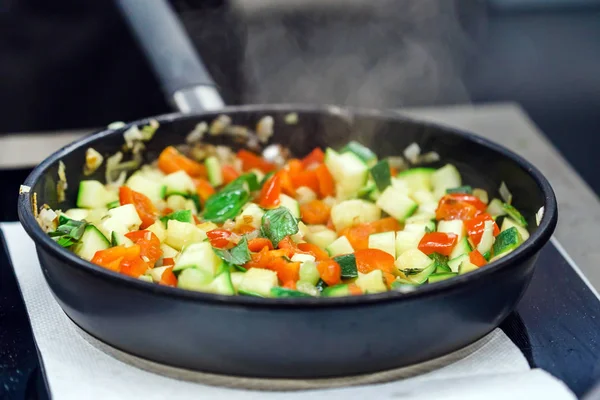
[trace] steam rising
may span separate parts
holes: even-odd
[[[235,4],[247,24],[246,53],[244,63],[249,89],[244,100],[249,103],[276,103],[281,102],[338,104],[374,108],[395,108],[407,106],[468,102],[469,98],[461,78],[464,61],[473,45],[459,23],[454,0],[235,0]]]

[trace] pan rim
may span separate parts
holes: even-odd
[[[558,214],[556,197],[550,183],[538,169],[522,157],[508,149],[476,134],[467,131],[408,117],[399,111],[356,108],[331,105],[275,104],[273,105],[251,105],[226,107],[217,111],[188,114],[170,113],[133,121],[118,129],[105,129],[80,139],[56,151],[35,167],[23,184],[32,188],[49,167],[69,153],[103,137],[119,134],[132,125],[147,124],[149,120],[154,119],[160,123],[184,119],[193,119],[214,115],[251,112],[261,112],[267,115],[274,112],[309,112],[325,114],[345,114],[358,117],[373,117],[388,121],[395,120],[438,129],[445,135],[450,135],[472,141],[497,153],[521,167],[536,183],[544,199],[544,214],[537,229],[526,242],[505,257],[468,274],[456,276],[452,279],[422,286],[413,291],[407,292],[392,291],[382,293],[357,296],[322,298],[265,298],[245,296],[231,296],[185,290],[146,282],[111,271],[86,261],[55,243],[41,228],[36,221],[32,211],[31,193],[19,195],[18,206],[19,219],[25,230],[33,240],[37,248],[41,247],[54,257],[71,267],[118,285],[126,286],[130,290],[138,290],[184,301],[209,303],[225,306],[246,306],[254,308],[333,308],[367,306],[389,302],[413,300],[458,290],[479,280],[515,266],[536,254],[550,239],[557,224]]]

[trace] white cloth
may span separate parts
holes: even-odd
[[[360,399],[364,398],[385,399],[400,398],[413,400],[430,399],[525,399],[538,398],[562,400],[576,398],[563,383],[541,369],[530,369],[526,360],[519,350],[501,330],[497,329],[478,342],[462,350],[434,361],[407,368],[359,377],[305,381],[250,379],[218,376],[167,368],[131,357],[98,342],[80,331],[65,315],[53,297],[43,277],[33,243],[18,223],[5,223],[1,225],[30,318],[35,338],[43,359],[46,374],[53,397],[60,400],[79,399],[168,399],[172,400],[193,398],[238,400],[261,399],[299,399],[309,395],[314,399]]]

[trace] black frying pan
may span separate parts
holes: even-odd
[[[455,163],[467,182],[495,193],[499,182],[505,181],[513,193],[515,206],[522,211],[529,223],[531,238],[515,251],[500,260],[471,273],[420,288],[412,293],[394,292],[344,298],[301,298],[271,299],[225,296],[181,290],[148,283],[115,273],[85,261],[58,246],[39,228],[32,212],[32,194],[37,192],[37,203],[64,209],[74,206],[78,180],[83,179],[82,167],[86,149],[91,146],[104,154],[112,154],[122,145],[124,128],[99,132],[61,149],[37,166],[24,183],[33,189],[19,198],[19,217],[25,229],[35,242],[44,275],[53,293],[67,315],[86,332],[123,351],[151,360],[187,369],[242,376],[304,378],[339,376],[372,372],[421,362],[456,350],[480,338],[498,326],[514,308],[526,289],[531,278],[538,253],[550,238],[557,221],[556,199],[548,182],[535,167],[510,151],[472,134],[406,119],[393,112],[361,111],[331,107],[283,105],[236,107],[187,115],[175,114],[157,117],[160,126],[145,155],[150,161],[167,145],[181,143],[198,122],[212,120],[220,114],[228,114],[236,124],[253,126],[266,114],[275,119],[275,134],[271,141],[289,146],[298,155],[304,155],[316,146],[341,146],[351,139],[359,140],[382,156],[394,155],[415,141],[424,149],[438,151],[443,162]],[[175,103],[189,111],[218,106],[218,98],[210,80],[195,57],[190,57],[200,79],[190,82],[213,91],[207,102],[206,90],[186,89],[187,74],[178,75],[177,68],[157,68],[168,94],[181,93]],[[162,1],[153,0],[151,8],[146,1],[120,1],[135,26],[145,18],[147,23],[158,12],[162,22],[175,33],[180,28]],[[65,163],[69,182],[65,203],[57,203],[56,185],[59,159]],[[298,114],[298,124],[285,124],[285,118],[291,111]],[[542,205],[546,209],[539,228],[535,221],[535,213]],[[152,41],[166,45],[168,41],[155,30]],[[162,56],[149,47],[148,51],[156,66]],[[104,171],[97,171],[93,178],[102,179]],[[136,7],[146,5],[143,16]],[[172,53],[169,59],[178,65],[178,60]],[[146,124],[148,119],[131,124]],[[172,47],[182,44],[174,39]]]

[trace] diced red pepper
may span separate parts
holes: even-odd
[[[365,273],[365,274],[378,269],[392,274],[397,270],[394,264],[395,260],[394,257],[388,253],[378,249],[361,249],[363,250],[358,250],[354,253],[358,272]]]
[[[464,222],[466,230],[467,230],[469,237],[474,245],[478,245],[481,240],[483,234],[486,221],[490,221],[494,222],[493,229],[494,229],[493,233],[494,237],[498,235],[500,231],[497,225],[491,215],[486,213],[484,213],[475,217]]]
[[[479,251],[475,249],[469,254],[470,262],[478,267],[481,267],[487,264],[487,260],[483,257]]]
[[[281,179],[279,174],[275,174],[264,184],[261,190],[259,201],[259,205],[264,208],[271,208],[275,207],[279,204],[280,200],[281,190]]]
[[[301,220],[307,224],[326,224],[329,219],[330,215],[331,208],[324,202],[316,199],[311,201],[300,206]]]
[[[226,248],[230,243],[230,238],[233,233],[225,229],[217,228],[219,229],[214,229],[206,233],[212,246],[218,248]]]
[[[214,187],[205,179],[199,178],[195,178],[193,181],[195,185],[197,193],[203,204],[205,203],[207,199],[215,193]]]
[[[161,153],[158,159],[158,168],[161,169],[164,173],[168,174],[182,170],[192,177],[206,177],[207,175],[206,167],[202,164],[195,161],[185,156],[172,146],[167,146]]]
[[[267,161],[262,157],[256,154],[244,149],[238,151],[237,156],[242,162],[242,170],[247,171],[256,168],[260,170],[265,173],[267,173],[276,169],[276,165]]]
[[[147,230],[139,230],[128,233],[124,235],[135,243],[135,244],[140,246],[140,257],[152,267],[162,256],[163,252],[160,247],[160,241],[154,233]]]
[[[477,197],[473,195],[460,193],[452,193],[445,196],[445,197],[449,197],[457,201],[470,204],[476,208],[480,211],[485,211],[487,207],[485,203],[484,203]]]
[[[233,181],[239,177],[240,175],[236,169],[229,165],[225,165],[221,167],[222,173],[222,175],[224,184],[227,184]]]
[[[302,159],[302,163],[305,169],[306,168],[307,168],[313,164],[323,163],[324,161],[324,157],[325,157],[324,153],[321,149],[317,147],[310,153]]]
[[[121,273],[132,277],[137,278],[144,274],[151,266],[140,257],[139,257],[129,259],[125,258],[121,263]]]
[[[303,252],[312,255],[318,261],[320,261],[328,259],[329,257],[328,253],[315,244],[307,243],[298,243],[297,246],[298,249]]]
[[[140,228],[144,229],[153,224],[158,216],[158,211],[150,199],[142,193],[135,192],[126,186],[121,186],[119,190],[119,199],[121,205],[129,204],[133,204],[142,222]]]
[[[160,279],[159,284],[169,286],[176,287],[177,285],[177,278],[174,274],[172,270],[173,270],[172,266],[171,268],[166,268],[163,272]]]
[[[162,266],[170,266],[175,264],[174,258],[168,257],[170,258],[163,258]]]
[[[273,250],[273,245],[271,241],[269,239],[265,238],[255,238],[248,241],[248,247],[250,251],[255,252],[260,252],[264,247],[268,248],[268,250]]]
[[[341,282],[341,268],[338,263],[331,259],[329,260],[325,260],[317,263],[317,269],[321,278],[326,284],[330,286],[335,285]]]
[[[140,246],[136,245],[128,247],[121,245],[102,250],[96,252],[91,261],[93,263],[110,269],[117,272],[120,270],[120,262],[124,259],[136,258],[140,256],[141,248]],[[118,260],[118,263],[113,263]]]
[[[318,181],[319,187],[319,192],[320,196],[324,198],[331,196],[335,196],[335,183],[333,178],[329,170],[325,164],[321,164],[315,169],[315,173]]]
[[[459,200],[453,195],[445,195],[440,201],[436,213],[436,219],[441,220],[456,220],[454,219],[466,220],[471,219],[483,212],[474,205],[469,202]],[[478,198],[477,201],[481,202]]]
[[[451,233],[435,232],[426,233],[421,240],[418,246],[419,250],[428,255],[434,253],[438,253],[447,256],[451,254],[452,250],[455,245],[457,241],[457,235]]]

